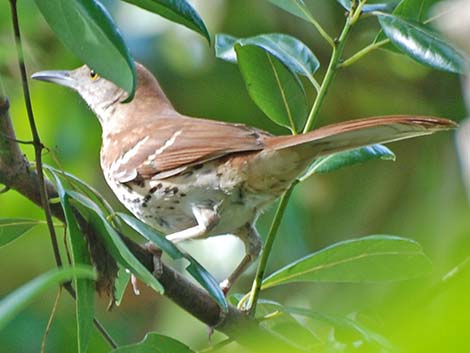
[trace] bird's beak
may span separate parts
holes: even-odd
[[[74,89],[76,89],[77,85],[77,81],[70,76],[70,71],[41,71],[31,75],[31,78],[42,81],[51,82],[57,84]]]

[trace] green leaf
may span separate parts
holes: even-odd
[[[393,347],[391,344],[386,338],[371,330],[355,320],[345,317],[338,316],[320,312],[318,312],[303,308],[287,307],[282,307],[282,310],[293,315],[297,315],[311,318],[311,319],[324,322],[336,328],[354,332],[358,334],[367,342],[375,343],[385,348],[389,351],[393,351]]]
[[[381,235],[374,235],[361,238],[339,242],[290,264],[267,277],[263,282],[262,288],[265,289],[279,285],[294,282],[378,282],[404,280],[424,275],[430,271],[430,261],[424,254],[420,245],[412,240],[393,236]]]
[[[256,315],[257,317],[261,318],[277,312],[281,313],[285,316],[289,316],[293,318],[297,316],[307,317],[316,321],[320,321],[335,328],[335,331],[343,330],[358,334],[367,342],[374,343],[391,351],[393,347],[389,341],[385,338],[353,319],[345,317],[314,311],[310,309],[285,306],[277,302],[260,298],[258,301]],[[305,321],[301,320],[302,325],[299,330],[305,329]],[[278,315],[273,315],[273,319],[264,320],[266,321],[277,320]],[[318,336],[314,338],[318,341]]]
[[[312,351],[311,348],[315,347],[314,351],[318,351],[319,344],[322,344],[321,340],[316,333],[306,327],[305,323],[298,320],[292,315],[286,311],[283,305],[274,301],[260,298],[257,303],[256,314],[256,318],[260,320],[262,327],[267,329],[272,332],[294,348],[296,352],[308,352]]]
[[[61,284],[75,277],[80,278],[96,279],[96,275],[91,267],[80,266],[79,267],[71,268],[63,267],[59,269],[55,269],[43,274],[12,292],[0,301],[0,330],[22,310],[28,305],[37,297],[50,288]]]
[[[101,236],[106,248],[112,255],[117,262],[123,267],[128,269],[142,281],[161,294],[163,294],[164,289],[158,281],[136,257],[132,253],[127,247],[117,232],[108,221],[97,205],[88,198],[83,195],[73,191],[66,191],[70,197],[73,204],[80,212],[83,216],[87,218],[99,236]]]
[[[421,63],[436,69],[457,73],[464,73],[465,61],[458,51],[451,46],[435,32],[418,23],[402,19],[391,15],[382,14],[378,16],[379,22],[385,34],[395,46],[408,56]]]
[[[435,4],[442,0],[401,0],[392,13],[393,15],[404,19],[411,20],[422,23],[429,18],[429,14],[430,10]]]
[[[429,14],[430,10],[435,4],[442,0],[401,0],[392,12],[392,15],[399,17],[403,19],[417,22],[423,24],[429,18]],[[391,43],[381,46],[381,49],[385,49],[397,53],[401,53],[401,51]],[[381,30],[374,41],[375,43],[383,40],[387,38],[383,31]],[[376,10],[379,11],[384,11],[382,10]]]
[[[101,194],[94,188],[92,186],[76,176],[72,174],[62,170],[57,169],[49,165],[45,164],[44,163],[43,167],[55,175],[55,179],[58,176],[62,177],[67,180],[70,184],[74,186],[79,190],[84,193],[89,197],[100,204],[100,206],[109,213],[114,213],[114,209],[111,206]]]
[[[272,120],[278,124],[289,128],[294,132],[299,131],[303,126],[307,113],[307,104],[304,89],[297,76],[277,59],[263,49],[252,45],[248,45],[242,46],[236,43],[235,48],[240,69],[250,96],[263,112]]]
[[[292,348],[290,349],[286,349],[285,352],[326,352],[326,350],[319,349],[322,344],[324,344],[315,331],[305,326],[305,322],[302,322],[285,311],[277,310],[277,308],[265,303],[259,303],[257,306],[257,312],[267,312],[272,307],[270,314],[263,315],[268,319],[261,318],[262,320],[261,326],[273,335],[281,339]],[[280,350],[279,352],[284,352],[284,350]]]
[[[87,351],[88,346],[92,331],[95,305],[95,282],[89,279],[83,279],[75,278],[76,300],[75,299],[77,327],[78,353],[83,353]],[[84,236],[80,230],[77,222],[74,216],[70,203],[69,196],[66,192],[63,185],[56,173],[51,171],[55,179],[57,189],[66,220],[67,225],[69,242],[71,247],[72,260],[73,266],[82,265],[92,266],[87,243]]]
[[[313,17],[305,4],[303,0],[269,0],[269,2],[292,14],[309,22],[310,22]]]
[[[110,352],[111,353],[194,353],[191,349],[182,343],[172,338],[155,333],[148,333],[141,342],[134,344],[122,346]]]
[[[218,33],[215,37],[215,43],[214,47],[216,57],[232,63],[236,63],[237,61],[236,53],[234,47],[237,42],[239,43],[244,38],[239,38],[226,34],[222,33]]]
[[[0,247],[4,246],[17,239],[22,235],[26,233],[37,225],[41,223],[39,220],[32,219],[16,218],[2,218],[0,221]]]
[[[288,35],[277,33],[271,33],[245,38],[238,38],[224,34],[216,34],[215,45],[216,56],[227,61],[237,63],[237,56],[234,48],[235,44],[246,45],[253,45],[263,49],[275,57],[293,72],[307,77],[312,81],[313,74],[318,70],[320,63],[316,57],[306,45],[296,38]]]
[[[371,160],[395,160],[395,156],[393,152],[385,146],[377,144],[337,153],[316,159],[299,179],[299,181],[303,181],[314,174],[325,173],[331,172],[344,167],[365,162]]]
[[[207,29],[202,19],[192,6],[185,0],[122,0],[124,1],[133,4],[151,12],[155,13],[173,22],[179,23],[188,28],[195,31],[205,37],[210,44],[210,37]]]
[[[352,0],[337,0],[338,3],[345,9],[349,11],[350,9],[351,11],[352,4]]]
[[[102,76],[112,81],[129,93],[128,102],[133,98],[137,81],[134,61],[118,29],[106,9],[97,0],[35,0],[40,11],[54,32],[67,48],[73,52],[78,58]]]
[[[132,216],[122,213],[117,213],[118,216],[127,224],[145,238],[155,244],[171,257],[174,260],[186,258],[190,264],[185,268],[200,285],[205,288],[212,297],[218,304],[224,312],[228,312],[228,305],[224,295],[219,285],[212,275],[193,258],[188,254],[181,251],[170,241],[164,236],[156,233],[155,229],[154,229]]]

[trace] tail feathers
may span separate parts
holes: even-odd
[[[439,131],[448,130],[457,127],[456,123],[450,120],[431,117],[396,115],[354,120],[326,126],[305,134],[298,135],[270,137],[266,141],[267,148],[275,150],[281,150],[291,148],[295,146],[303,146],[308,147],[308,153],[313,158],[333,153],[379,143],[385,143],[431,134]]]

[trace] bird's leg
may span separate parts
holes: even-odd
[[[148,242],[144,245],[146,250],[150,252],[153,256],[153,262],[154,266],[153,275],[157,278],[161,276],[163,271],[163,267],[161,262],[162,250],[152,242]]]
[[[188,228],[178,232],[172,233],[165,237],[173,243],[177,243],[185,240],[203,237],[219,222],[220,218],[217,212],[217,207],[213,208],[203,208],[194,206],[192,210],[195,218],[197,222],[196,226]],[[144,246],[149,252],[153,254],[154,269],[153,274],[158,278],[162,273],[162,267],[161,260],[162,250],[153,243],[148,241]],[[133,288],[136,295],[140,293],[137,284],[136,278],[132,275],[131,279]]]
[[[150,241],[144,244],[144,248],[153,255],[153,262],[154,268],[152,273],[157,279],[161,276],[163,272],[163,267],[161,262],[162,250]],[[140,290],[138,284],[137,277],[133,274],[131,274],[131,284],[135,295],[140,295]]]
[[[215,226],[216,226],[220,219],[220,217],[217,212],[217,207],[213,208],[203,208],[195,206],[192,209],[194,217],[195,217],[197,224],[196,226],[192,227],[167,235],[166,238],[172,242],[177,243],[185,240],[198,238],[203,237]],[[159,255],[154,256],[154,266],[155,270],[158,268],[162,269],[161,260],[161,249]],[[154,244],[151,245],[155,248]],[[157,261],[159,265],[157,266]]]
[[[256,260],[261,250],[262,246],[262,242],[261,238],[255,228],[251,224],[247,224],[247,225],[238,231],[235,235],[237,236],[244,242],[246,254],[234,271],[223,281],[219,285],[226,296],[231,287],[245,270],[247,269],[250,264]]]
[[[192,210],[195,218],[197,222],[196,226],[192,227],[167,235],[166,238],[174,243],[177,243],[186,240],[191,239],[195,239],[203,237],[211,230],[216,226],[220,219],[220,217],[217,212],[217,208],[202,208],[194,206]]]

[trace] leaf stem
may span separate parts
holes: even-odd
[[[319,33],[328,43],[331,47],[334,47],[335,45],[334,41],[330,35],[326,32],[317,20],[313,17],[309,11],[302,7],[297,5],[299,9],[312,25],[316,28]]]
[[[42,339],[40,353],[44,353],[48,336],[54,320],[58,306],[62,291],[62,287],[60,286],[59,286],[53,306],[46,326],[45,332]]]
[[[317,81],[313,76],[314,75],[308,75],[307,77],[312,84],[317,93],[317,95],[320,90],[320,85]]]
[[[315,18],[308,13],[309,14],[306,14],[309,19],[310,23],[314,26],[322,37],[327,41],[330,46],[334,48],[335,47],[335,43],[333,39],[323,28]]]
[[[344,49],[345,43],[352,27],[359,18],[366,0],[361,0],[356,8],[349,13],[344,26],[338,39],[333,42],[333,49],[330,61],[325,75],[309,115],[303,131],[304,134],[312,129],[329,88],[335,76]],[[266,239],[265,245],[261,253],[260,260],[250,294],[248,299],[247,308],[248,314],[253,317],[255,315],[257,303],[268,259],[285,210],[292,192],[298,181],[296,180],[283,195],[281,198]]]
[[[349,58],[345,60],[341,63],[339,64],[339,68],[343,68],[351,65],[360,59],[374,50],[377,49],[390,42],[389,38],[383,40],[378,42],[372,43],[357,52]]]

